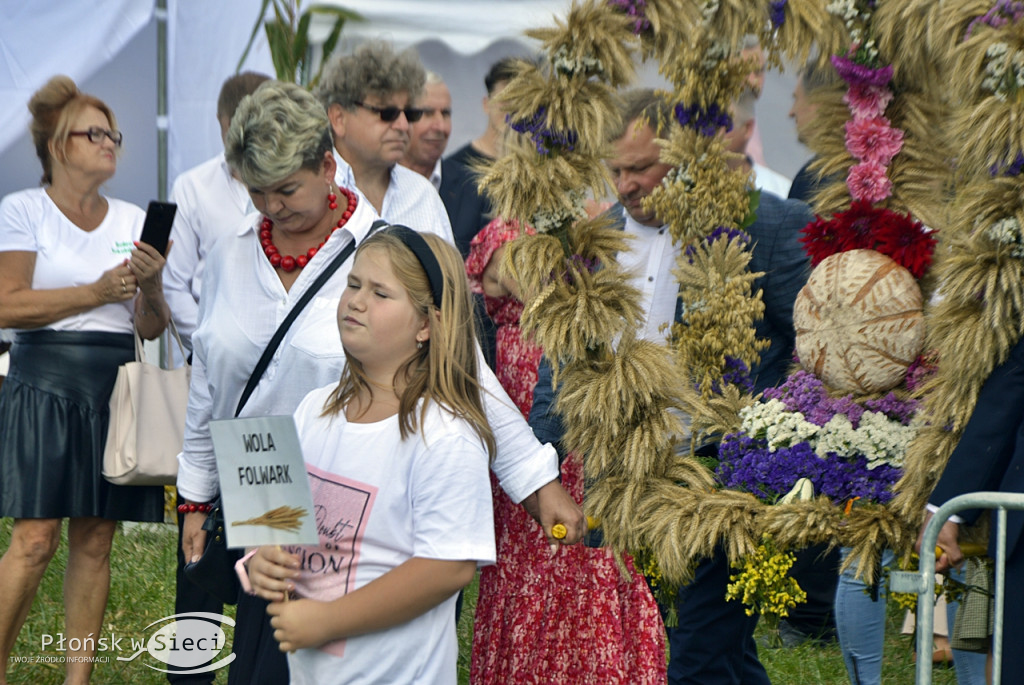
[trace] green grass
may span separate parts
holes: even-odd
[[[119,650],[99,653],[109,661],[95,664],[92,682],[107,685],[166,684],[165,675],[146,666],[161,664],[144,652],[133,661],[117,661],[116,656],[127,658],[133,654],[128,638],[146,641],[156,628],[146,628],[150,623],[174,613],[175,575],[177,534],[174,525],[119,526],[114,542],[111,558],[112,577],[109,603],[104,618],[103,633],[123,638]],[[64,664],[44,661],[62,656],[54,647],[42,649],[43,634],[54,636],[63,631],[62,585],[67,556],[66,531],[61,544],[44,577],[28,618],[12,651],[12,657],[42,658],[44,663],[11,663],[8,667],[9,684],[44,685],[63,682]],[[0,521],[0,549],[7,551],[12,524],[9,518]],[[226,683],[227,671],[219,671],[216,683]],[[230,645],[231,627],[224,627]],[[226,614],[233,616],[234,608],[230,607]]]
[[[172,525],[119,530],[114,542],[110,601],[104,621],[104,632],[144,641],[153,631],[147,625],[173,613],[176,531]],[[838,646],[805,646],[789,649],[760,649],[761,659],[774,685],[842,685],[848,682]],[[12,653],[15,657],[60,656],[56,649],[41,649],[42,634],[55,635],[63,630],[62,579],[66,558],[66,541],[61,546],[45,576],[29,617]],[[914,683],[911,637],[899,634],[903,614],[893,606],[889,607],[883,673],[883,683],[895,685]],[[97,663],[92,682],[107,685],[161,684],[166,682],[163,674],[146,667],[143,663],[160,664],[143,652],[135,661]],[[8,676],[10,685],[44,685],[63,682],[63,665],[54,663],[22,664],[9,665]],[[458,670],[460,685],[469,683],[469,659],[477,586],[475,580],[465,594],[463,611],[458,627],[460,647]],[[956,681],[953,669],[937,668],[932,676],[934,685],[953,685]],[[10,539],[11,520],[5,519],[0,522],[0,550],[6,550]],[[218,672],[217,683],[226,683],[226,668]],[[123,646],[121,651],[111,655],[131,656],[131,648]],[[230,645],[231,629],[226,626],[226,631]],[[233,606],[226,613],[233,616]]]

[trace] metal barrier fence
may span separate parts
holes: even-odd
[[[993,587],[995,602],[994,633],[992,639],[993,669],[993,685],[999,685],[1002,662],[1002,630],[1003,626],[1006,552],[1006,524],[1007,510],[1024,510],[1024,494],[993,492],[975,492],[956,497],[940,507],[930,521],[922,538],[919,560],[919,572],[894,572],[890,574],[890,590],[894,592],[918,594],[917,629],[917,655],[931,655],[934,618],[936,543],[940,529],[950,516],[967,509],[997,509],[997,519],[993,530],[996,534],[996,554],[995,581]],[[918,657],[916,667],[916,684],[921,685],[931,684],[932,659]]]

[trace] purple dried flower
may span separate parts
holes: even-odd
[[[546,107],[541,107],[530,117],[513,120],[510,115],[506,115],[506,121],[512,129],[520,133],[528,134],[535,144],[538,154],[545,155],[549,153],[554,149],[573,150],[577,140],[577,134],[573,131],[560,131],[552,129],[546,127]]]
[[[741,359],[727,355],[725,357],[725,362],[721,382],[737,386],[745,392],[752,393],[754,389],[749,366]],[[712,393],[721,394],[721,385],[716,381],[712,383]]]
[[[785,22],[785,11],[787,0],[772,0],[769,5],[769,14],[772,25],[776,28],[780,28]]]
[[[650,21],[645,17],[646,0],[609,0],[609,5],[622,10],[629,16],[636,18],[634,22],[634,33],[638,35],[651,28]]]
[[[866,408],[872,411],[883,413],[889,418],[899,422],[903,425],[909,425],[920,403],[914,399],[900,399],[892,391],[885,396],[879,399],[868,400],[865,403]]]
[[[914,391],[916,389],[937,372],[937,366],[931,358],[924,356],[919,356],[908,368],[904,382],[908,390]]]
[[[726,436],[719,448],[719,463],[716,473],[724,487],[750,492],[763,501],[773,503],[791,489],[800,477],[819,479],[824,462],[817,457],[806,442],[771,452],[763,439],[753,439],[741,433]]]
[[[867,460],[862,454],[844,458],[831,452],[823,459],[817,456],[808,443],[804,442],[770,452],[764,439],[753,439],[742,433],[726,435],[720,446],[716,475],[724,487],[749,492],[768,504],[773,504],[793,487],[800,478],[810,478],[816,494],[824,495],[838,505],[854,497],[884,503],[892,498],[891,487],[900,477],[902,470],[885,464],[872,469],[867,469]]]
[[[751,238],[746,232],[740,229],[719,226],[706,236],[705,239],[709,245],[721,238],[728,240],[738,239],[745,245],[749,245]],[[690,258],[689,263],[693,263],[692,257],[696,252],[696,248],[692,245],[688,245],[684,250],[684,254]]]
[[[777,399],[783,402],[786,407],[787,411],[803,413],[805,417],[829,397],[822,383],[814,374],[801,370],[790,375],[783,384],[777,387],[766,389],[764,395],[765,399]]]
[[[997,0],[996,5],[983,15],[977,17],[970,22],[964,36],[965,41],[970,38],[975,28],[979,25],[984,24],[998,29],[1009,23],[1019,23],[1024,16],[1024,3],[1019,0]]]
[[[883,87],[887,86],[892,79],[893,71],[892,64],[876,69],[856,62],[847,58],[834,55],[831,58],[832,63],[841,77],[850,85],[856,84]]]
[[[701,109],[699,105],[692,105],[688,107],[680,103],[675,106],[675,116],[680,125],[691,127],[703,135],[710,137],[718,134],[719,129],[724,128],[728,131],[732,130],[732,117],[716,103],[712,103],[707,110]]]
[[[1009,177],[1019,176],[1024,169],[1024,153],[1018,152],[1013,161],[1007,164],[999,163],[993,165],[990,169],[990,175],[994,177],[998,175]]]
[[[738,238],[744,245],[749,245],[751,238],[746,232],[737,228],[732,228],[724,226],[719,226],[712,231],[706,238],[707,242],[710,244],[723,237],[730,241]]]
[[[571,285],[575,283],[575,278],[574,273],[587,271],[586,272],[593,273],[599,268],[600,264],[598,258],[585,258],[578,254],[575,254],[565,259],[566,269],[562,272],[561,277],[565,283]],[[558,276],[553,272],[548,276],[552,280]]]

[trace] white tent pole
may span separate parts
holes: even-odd
[[[157,0],[154,14],[157,24],[157,114],[156,122],[157,134],[157,196],[159,200],[166,201],[168,196],[168,181],[167,177],[168,157],[168,129],[169,125],[167,113],[167,32],[168,15],[166,0]],[[169,361],[169,334],[166,330],[159,338],[159,358],[162,366],[167,367]]]
[[[157,22],[157,119],[156,123],[157,131],[157,161],[158,165],[157,174],[157,184],[158,198],[163,201],[167,200],[168,192],[168,180],[167,176],[168,156],[167,77],[167,28],[168,16],[166,0],[157,0],[154,16]]]

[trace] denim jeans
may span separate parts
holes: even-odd
[[[870,589],[861,581],[855,579],[856,566],[846,569],[841,575],[837,589],[835,609],[838,638],[850,681],[855,685],[880,685],[886,615],[886,598],[884,585],[879,587],[877,600],[872,599]],[[958,685],[985,685],[985,654],[954,650],[954,660]],[[947,602],[947,619],[951,631],[954,624],[958,603]],[[886,550],[882,557],[882,567],[891,566],[894,558],[893,552]],[[962,571],[952,570],[949,575],[957,580],[963,580]],[[850,548],[841,548],[841,563],[845,560]]]
[[[875,593],[863,582],[855,578],[856,564],[841,572],[835,598],[835,613],[837,633],[844,661],[850,681],[855,685],[881,685],[881,672],[884,644],[884,633],[886,618],[886,595],[884,583],[880,585]],[[881,566],[891,566],[894,559],[893,551],[885,550],[882,556]],[[851,548],[842,548],[839,562],[844,563]]]

